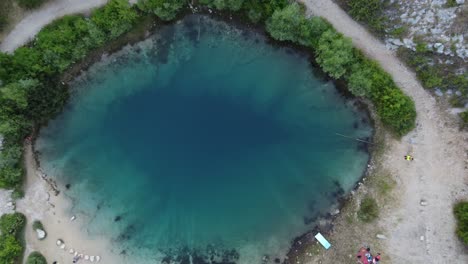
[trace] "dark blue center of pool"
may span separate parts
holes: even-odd
[[[315,76],[306,54],[268,44],[263,36],[200,16],[190,16],[174,26],[166,26],[146,40],[105,58],[93,66],[73,83],[73,96],[64,113],[42,130],[37,144],[43,168],[62,185],[69,183],[72,187],[65,192],[74,202],[71,212],[86,220],[85,230],[91,235],[108,237],[136,263],[151,262],[170,252],[177,254],[182,247],[193,252],[233,249],[240,255],[232,257],[239,263],[259,263],[264,254],[280,257],[285,254],[292,238],[311,228],[318,215],[328,212],[339,194],[349,191],[363,173],[368,157],[359,142],[337,136],[335,132],[354,137],[367,137],[372,133],[365,114],[357,110],[353,103],[340,96],[332,84]]]

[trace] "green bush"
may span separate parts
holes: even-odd
[[[11,195],[12,199],[16,200],[21,199],[25,196],[23,195],[25,195],[23,190],[19,188],[15,188],[12,193]]]
[[[127,0],[112,0],[102,8],[97,10],[92,13],[91,19],[96,25],[99,29],[105,32],[109,39],[113,39],[130,30],[135,23],[138,16],[134,8],[132,8]]]
[[[44,256],[40,253],[36,251],[34,251],[29,255],[27,259],[26,264],[47,264],[47,262]]]
[[[382,0],[349,0],[348,2],[349,12],[352,17],[358,21],[364,22],[368,24],[375,30],[379,31],[379,32],[383,30],[383,25],[384,21]]]
[[[18,0],[18,4],[22,7],[24,8],[31,9],[36,8],[43,4],[43,3],[47,1],[48,0]]]
[[[8,214],[0,216],[0,257],[1,263],[9,264],[13,264],[17,263],[21,257],[23,250],[23,246],[20,241],[23,241],[22,235],[26,221],[26,219],[24,215],[20,213],[16,213],[12,214]]]
[[[33,229],[36,230],[38,229],[45,230],[43,225],[39,220],[35,220],[32,225]]]
[[[446,7],[450,8],[451,7],[455,7],[459,4],[455,1],[457,0],[447,0],[445,6]]]
[[[378,206],[376,200],[369,196],[365,196],[367,197],[364,197],[360,204],[360,207],[357,213],[358,219],[359,219],[364,222],[371,222],[377,218],[379,214]]]
[[[267,21],[266,25],[266,29],[269,33],[274,39],[282,41],[286,41],[299,42],[302,35],[301,28],[306,25],[306,20],[303,9],[299,4],[293,3],[285,8],[274,12],[271,18]]]
[[[149,12],[153,13],[161,19],[168,21],[174,19],[176,16],[187,2],[186,0],[139,0],[137,5],[142,11]]]
[[[26,219],[24,215],[20,213],[15,213],[11,214],[6,214],[1,216],[0,219],[0,230],[1,234],[5,234],[12,235],[15,237],[19,237],[26,223]]]
[[[18,240],[14,236],[10,235],[2,235],[4,234],[0,235],[0,259],[2,264],[13,264],[18,263],[19,258],[20,258],[23,251],[23,247]]]
[[[468,202],[466,201],[465,201],[457,203],[454,207],[454,211],[455,217],[457,221],[457,226],[456,233],[465,245],[468,245]]]
[[[284,8],[288,5],[288,0],[245,0],[243,4],[243,8],[245,11],[250,21],[257,23],[257,22],[264,21],[270,17],[276,10],[280,10]]]
[[[322,69],[331,76],[336,79],[341,77],[346,74],[348,70],[355,61],[354,53],[354,49],[351,40],[338,33],[334,30],[328,30],[323,33],[319,40],[317,50],[316,49],[317,54],[316,58]]]

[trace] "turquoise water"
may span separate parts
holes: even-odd
[[[102,59],[74,81],[72,99],[63,113],[42,130],[37,144],[43,169],[58,180],[60,185],[70,184],[69,189],[63,192],[73,200],[72,212],[88,223],[82,228],[91,235],[110,237],[117,251],[122,253],[123,263],[161,263],[164,257],[180,255],[184,252],[191,253],[193,263],[206,263],[193,256],[222,254],[223,250],[230,250],[224,257],[238,263],[260,263],[262,255],[283,258],[293,238],[311,228],[317,216],[328,212],[337,199],[337,195],[350,190],[363,173],[369,155],[358,142],[334,135],[340,133],[354,137],[369,138],[371,131],[366,114],[358,110],[352,102],[341,97],[332,84],[314,75],[306,54],[270,45],[261,34],[250,32],[200,16],[190,16],[174,26],[167,26],[146,40]]]

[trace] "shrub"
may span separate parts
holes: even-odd
[[[337,79],[343,76],[351,66],[355,60],[354,54],[354,49],[351,40],[347,38],[333,30],[328,30],[323,33],[318,42],[317,54],[316,58],[322,69],[332,77]]]
[[[293,3],[285,8],[274,12],[271,18],[267,21],[266,25],[266,29],[269,33],[274,39],[282,41],[286,41],[299,42],[301,35],[301,28],[305,25],[306,21],[304,14],[304,11],[300,5],[296,3]]]
[[[18,0],[18,4],[22,7],[24,8],[31,9],[36,8],[43,4],[43,3],[47,1],[48,0]]]
[[[15,188],[12,193],[11,195],[12,199],[17,200],[23,198],[24,196],[25,195],[23,190],[19,188]]]
[[[26,264],[47,264],[47,262],[44,256],[40,253],[36,251],[34,251],[29,255],[27,259]]]
[[[13,236],[11,235],[6,235],[2,234],[1,236],[0,234],[0,259],[2,264],[11,264],[18,263],[18,259],[20,258],[23,251],[23,248],[19,241]]]
[[[14,237],[18,237],[22,231],[25,225],[26,221],[26,219],[24,215],[20,213],[15,213],[11,214],[6,214],[1,216],[0,219],[0,228],[1,234],[8,235],[13,235]]]
[[[348,89],[353,95],[363,97],[367,96],[371,93],[372,87],[372,76],[373,72],[371,68],[366,65],[360,63],[356,63],[352,68],[351,73],[348,79]]]
[[[359,210],[357,213],[358,218],[362,221],[365,222],[371,222],[377,218],[379,213],[378,210],[378,206],[376,200],[369,196],[367,196],[361,201]]]
[[[458,4],[456,0],[447,0],[445,4],[445,7],[449,7],[448,8],[452,7],[456,7]]]
[[[352,17],[358,21],[365,22],[371,26],[374,29],[378,31],[383,31],[383,26],[384,18],[382,15],[383,8],[381,0],[348,0],[348,7],[350,8],[349,12]]]
[[[39,220],[35,220],[32,225],[33,229],[36,230],[38,229],[45,230],[43,225]]]
[[[174,19],[179,12],[183,6],[187,4],[187,0],[139,0],[137,5],[140,10],[147,12],[152,12],[161,19],[168,21]]]
[[[93,12],[91,19],[101,30],[105,32],[109,39],[113,39],[130,30],[136,21],[137,17],[136,11],[132,8],[127,0],[112,0],[102,8],[97,10]]]
[[[23,241],[22,235],[26,221],[26,219],[24,215],[20,213],[14,213],[0,216],[0,257],[1,263],[10,264],[19,263],[23,250],[23,246],[20,241]]]
[[[280,10],[284,8],[288,5],[288,0],[245,0],[243,5],[243,9],[245,10],[248,17],[252,22],[258,22],[263,21],[267,19],[272,16],[272,15],[276,10]]]
[[[454,212],[457,223],[456,233],[465,245],[468,245],[468,203],[467,201],[463,201],[458,203],[454,206]]]

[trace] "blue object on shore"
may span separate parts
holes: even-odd
[[[324,237],[321,233],[317,233],[317,235],[315,237],[322,245],[324,248],[328,250],[331,246],[331,245]]]

